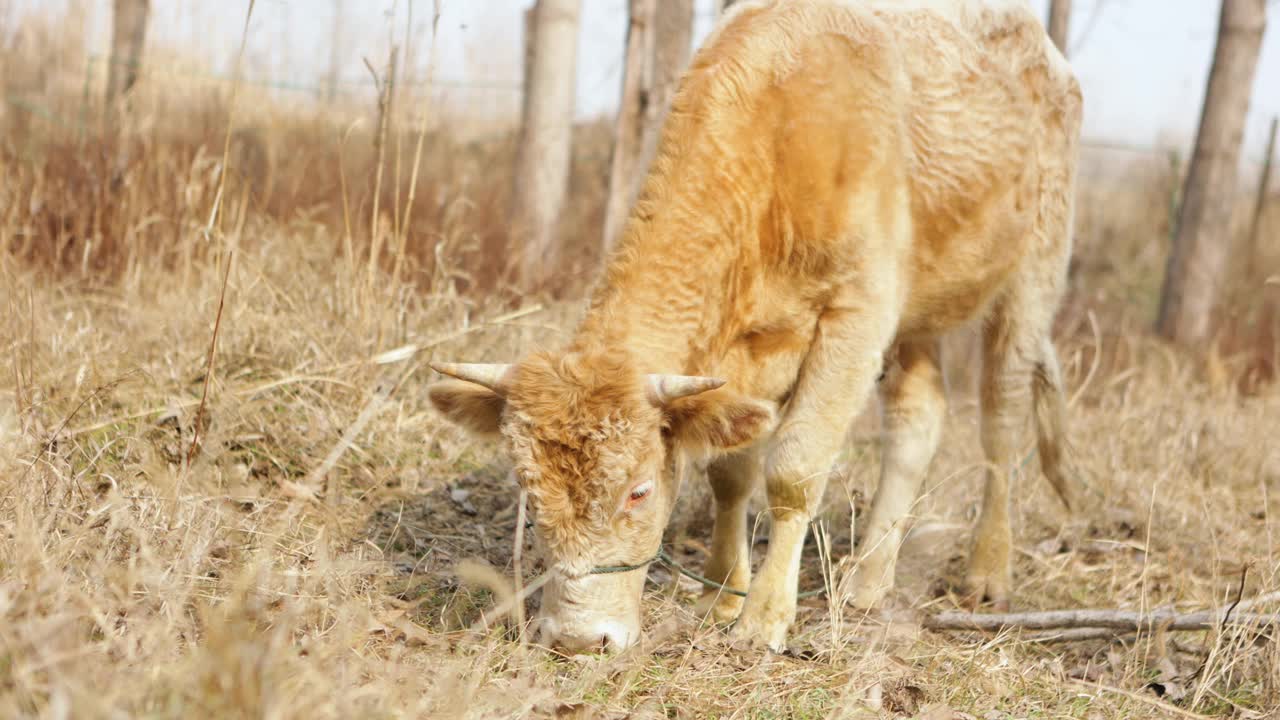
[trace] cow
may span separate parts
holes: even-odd
[[[940,437],[946,410],[939,337],[974,320],[982,322],[981,439],[989,470],[964,583],[977,601],[1007,604],[1011,584],[1010,478],[1019,465],[1020,433],[1034,416],[1041,470],[1069,508],[1078,492],[1066,462],[1065,407],[1051,328],[1068,267],[1082,97],[1072,71],[1023,0],[758,0],[736,4],[690,62],[665,122],[658,154],[576,332],[559,352],[533,352],[515,364],[434,364],[447,378],[428,389],[432,405],[452,422],[505,442],[535,517],[534,534],[554,578],[545,587],[538,620],[541,642],[568,652],[619,650],[638,641],[644,565],[655,557],[679,490],[681,457],[704,460],[716,506],[706,577],[746,596],[707,589],[698,607],[742,643],[780,649],[795,618],[803,542],[851,423],[877,386],[882,408],[883,466],[864,530],[841,588],[853,607],[874,608],[890,589],[906,522]],[[753,578],[748,535],[748,497],[762,474],[771,525],[767,552]]]

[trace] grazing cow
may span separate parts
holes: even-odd
[[[1049,332],[1068,266],[1081,95],[1071,70],[1022,0],[776,0],[739,3],[707,41],[683,79],[664,128],[659,154],[581,325],[562,352],[533,354],[514,365],[435,365],[453,378],[430,388],[432,404],[456,424],[505,438],[535,514],[535,534],[556,577],[542,595],[541,638],[569,651],[623,648],[637,640],[644,569],[598,575],[593,568],[642,564],[655,556],[678,490],[675,456],[686,451],[710,456],[709,478],[717,506],[706,575],[747,597],[707,591],[701,606],[740,639],[779,648],[794,617],[803,541],[848,428],[878,382],[883,410],[883,469],[845,590],[854,606],[873,606],[890,588],[904,525],[940,437],[946,407],[939,360],[939,335],[977,318],[983,323],[982,444],[990,468],[966,578],[974,596],[1004,604],[1010,591],[1009,481],[1025,420],[1034,408],[1041,468],[1068,506],[1074,494],[1062,469],[1064,414],[1059,371]],[[747,533],[747,498],[760,473],[766,484],[772,527],[767,553],[753,579]]]

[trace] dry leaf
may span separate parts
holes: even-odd
[[[311,501],[317,500],[317,494],[315,490],[309,486],[305,485],[289,480],[280,480],[278,484],[283,495],[290,498]]]

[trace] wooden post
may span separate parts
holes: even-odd
[[[536,43],[536,26],[537,3],[531,6],[523,12],[523,39],[524,45],[521,93],[522,104],[521,108],[520,127],[522,134],[529,125],[530,108],[532,97],[530,90],[533,84],[532,77],[534,62],[534,50]]]
[[[1211,337],[1212,319],[1219,283],[1229,252],[1229,231],[1237,181],[1239,151],[1264,29],[1266,0],[1223,0],[1217,42],[1195,147],[1185,185],[1174,243],[1168,260],[1156,330],[1167,339],[1189,346],[1203,346]]]
[[[620,235],[634,198],[635,176],[639,174],[639,162],[643,137],[643,127],[648,99],[646,76],[652,51],[652,31],[656,4],[655,0],[630,0],[628,29],[622,91],[617,115],[610,172],[609,194],[606,202],[603,247],[606,254],[614,247]]]
[[[641,152],[636,175],[633,179],[632,197],[633,201],[656,154],[665,117],[671,106],[676,90],[690,59],[694,14],[694,0],[663,0],[661,13],[656,13],[650,74],[651,82],[645,112]]]
[[[689,60],[694,12],[692,0],[630,0],[630,15],[622,92],[617,118],[602,246],[607,254],[616,244],[658,147],[662,126],[680,78]]]
[[[1050,0],[1047,30],[1049,37],[1065,58],[1068,54],[1069,29],[1072,4],[1071,0]]]
[[[556,226],[563,207],[569,178],[575,93],[577,34],[580,0],[538,0],[533,17],[532,58],[526,69],[526,85],[524,89],[524,122],[514,181],[512,227],[513,235],[520,244],[520,284],[526,292],[544,289],[559,260],[555,238]]]
[[[106,91],[106,104],[109,112],[113,111],[121,99],[136,83],[144,46],[151,0],[113,0],[112,44]]]

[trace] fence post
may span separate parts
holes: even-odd
[[[603,235],[603,249],[606,254],[612,250],[620,235],[634,197],[641,153],[647,104],[654,100],[650,96],[651,83],[645,80],[652,55],[653,27],[656,9],[656,0],[630,0],[622,89],[614,132],[608,195],[606,201]]]
[[[1047,32],[1051,40],[1065,57],[1068,53],[1068,47],[1070,20],[1072,5],[1071,0],[1050,0],[1049,9],[1049,16],[1047,24]]]
[[[108,111],[112,110],[119,101],[133,86],[137,77],[146,34],[150,4],[150,0],[115,0],[113,7],[112,43],[106,95]]]
[[[570,172],[575,92],[577,29],[581,0],[538,0],[533,14],[532,60],[527,68],[524,104],[525,115],[514,181],[511,228],[520,259],[520,283],[524,291],[531,292],[545,287],[560,258],[555,233],[566,195]]]
[[[635,178],[632,196],[637,194],[643,177],[656,154],[662,128],[680,80],[689,62],[691,50],[694,15],[694,0],[663,0],[661,13],[655,12],[652,46],[649,88],[638,167],[640,176]]]

